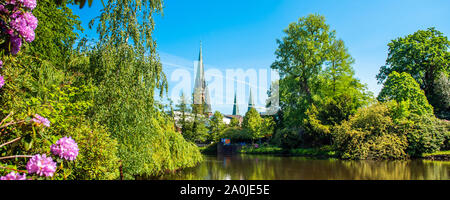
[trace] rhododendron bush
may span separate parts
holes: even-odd
[[[87,39],[78,37],[77,32],[82,30],[78,19],[66,5],[55,4],[53,0],[0,0],[0,87],[0,176],[2,180],[57,179],[131,179],[140,175],[157,175],[165,172],[196,165],[202,158],[195,144],[187,142],[175,131],[172,119],[164,113],[163,106],[154,100],[154,92],[159,90],[161,98],[167,86],[166,80],[155,49],[156,43],[151,37],[153,26],[137,24],[152,19],[151,14],[162,9],[160,0],[144,0],[147,6],[138,9],[146,15],[143,19],[129,21],[127,25],[119,24],[111,19],[117,16],[126,16],[121,9],[102,11],[104,23],[99,23],[100,39],[93,46],[87,45]],[[104,3],[116,6],[132,6],[136,4],[123,4],[117,3],[131,0],[109,0]],[[122,31],[136,31],[129,40],[121,37]],[[134,27],[114,32],[109,31],[123,28]],[[126,43],[132,40],[133,45]]]
[[[93,103],[88,98],[94,89],[91,85],[83,84],[74,85],[68,82],[73,80],[73,76],[67,75],[66,71],[61,70],[68,61],[72,47],[77,35],[73,31],[79,23],[76,18],[66,6],[56,6],[52,0],[0,0],[0,140],[0,180],[61,179],[116,179],[118,175],[118,160],[116,156],[116,142],[109,135],[102,126],[91,124],[84,114]],[[92,139],[102,137],[102,141]]]

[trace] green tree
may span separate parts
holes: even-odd
[[[65,5],[58,6],[51,0],[40,0],[37,7],[33,10],[33,14],[39,19],[39,23],[35,31],[36,38],[29,46],[26,50],[28,54],[37,58],[41,61],[50,62],[54,63],[57,68],[62,69],[66,66],[74,52],[73,47],[78,37],[77,31],[83,31],[79,17],[73,14],[72,10]]]
[[[434,81],[439,77],[440,73],[449,74],[450,58],[450,54],[449,50],[450,46],[450,42],[444,34],[434,28],[429,28],[426,30],[420,30],[410,35],[392,40],[388,45],[389,49],[386,65],[381,67],[379,74],[377,76],[379,83],[383,83],[389,76],[389,75],[395,71],[399,73],[404,72],[409,73],[419,84],[422,91],[423,89],[428,100],[433,107],[437,107],[441,101],[435,94],[435,88]]]
[[[230,121],[229,127],[240,127],[240,122],[238,118],[233,117]]]
[[[435,81],[434,83],[435,97],[436,99],[440,99],[440,101],[435,103],[434,108],[437,117],[445,119],[450,120],[450,76],[449,74],[441,73]]]
[[[323,16],[315,15],[309,15],[290,25],[284,32],[288,35],[277,41],[279,46],[276,52],[277,60],[270,66],[280,72],[279,92],[281,112],[276,119],[278,129],[284,129],[279,124],[280,120],[285,127],[291,127],[282,133],[296,133],[304,131],[302,142],[304,146],[313,146],[331,143],[330,133],[333,126],[346,119],[358,109],[372,101],[372,93],[367,92],[367,87],[354,77],[354,71],[352,67],[354,60],[348,52],[343,41],[336,39],[335,31],[330,29]]]
[[[317,77],[327,57],[328,50],[330,46],[330,41],[333,40],[335,33],[329,30],[329,26],[325,22],[325,17],[317,15],[309,15],[306,17],[300,18],[298,22],[289,24],[288,28],[284,30],[285,36],[281,40],[277,40],[278,48],[275,53],[277,60],[271,66],[271,68],[277,70],[280,75],[279,88],[281,109],[289,122],[288,125],[297,126],[301,125],[304,118],[308,106],[312,101],[313,89],[316,84]]]
[[[249,134],[250,134],[253,140],[258,139],[264,137],[264,130],[263,132],[264,124],[264,120],[260,115],[255,108],[251,108],[245,115],[243,119],[242,127],[247,130]]]
[[[188,137],[190,138],[190,141],[201,143],[208,141],[210,138],[209,130],[208,128],[208,124],[209,120],[202,115],[193,113],[195,114],[194,119],[191,126],[190,130],[187,130]]]
[[[178,122],[178,123],[181,127],[181,130],[184,135],[189,128],[189,118],[191,110],[190,109],[188,106],[186,98],[184,94],[185,93],[182,93],[180,99],[180,101],[178,105],[176,105],[176,111],[180,112],[179,116],[180,118]]]
[[[100,14],[91,24],[98,19],[99,21],[97,29],[99,39],[95,47],[84,53],[88,58],[78,69],[83,75],[84,81],[98,85],[98,89],[93,97],[95,105],[90,111],[90,118],[106,126],[111,133],[112,137],[118,141],[118,156],[122,161],[125,178],[129,179],[142,175],[156,175],[168,170],[173,170],[183,167],[193,166],[201,159],[199,151],[196,147],[191,148],[193,144],[188,142],[178,133],[174,131],[174,123],[168,115],[163,112],[163,106],[153,98],[157,91],[161,97],[167,89],[167,82],[156,52],[156,43],[152,38],[152,32],[154,27],[153,14],[162,11],[162,2],[158,0],[147,0],[143,1],[131,0],[108,0]],[[184,161],[172,156],[180,151],[184,154]],[[185,160],[193,161],[187,163]]]
[[[225,125],[223,121],[223,115],[218,111],[216,111],[212,117],[211,117],[209,125],[209,140],[212,141],[216,142],[221,138],[219,138],[225,128]]]
[[[288,28],[284,31],[287,35],[281,40],[277,40],[278,48],[275,53],[278,59],[270,66],[280,72],[279,90],[280,104],[286,126],[300,128],[308,117],[306,111],[314,104],[318,107],[322,107],[331,101],[338,101],[345,94],[350,95],[352,105],[349,107],[350,111],[342,111],[345,112],[355,112],[357,108],[367,104],[371,99],[371,93],[366,91],[366,86],[362,84],[354,76],[354,72],[351,66],[355,62],[348,52],[342,40],[336,39],[335,32],[326,24],[324,16],[314,15],[309,15],[306,17],[300,18],[298,22],[290,24]]]
[[[433,114],[433,107],[429,104],[427,99],[424,93],[420,88],[419,84],[412,78],[410,74],[406,73],[407,72],[398,73],[394,71],[389,76],[385,82],[383,87],[378,97],[378,100],[384,102],[391,100],[395,100],[398,102],[408,101],[410,106],[410,110],[414,113],[420,115]]]

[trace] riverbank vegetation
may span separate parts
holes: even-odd
[[[67,5],[75,1],[29,0],[18,1],[0,1],[0,175],[6,179],[130,179],[146,176],[156,176],[166,172],[194,166],[204,159],[195,143],[211,144],[202,148],[202,152],[215,152],[220,138],[228,138],[237,143],[245,143],[242,153],[337,157],[344,159],[400,159],[432,156],[450,149],[449,116],[450,105],[449,68],[450,61],[449,42],[446,36],[434,28],[418,31],[410,35],[392,40],[389,44],[386,65],[381,67],[377,79],[384,87],[376,98],[356,76],[353,67],[355,62],[344,43],[320,15],[308,15],[291,24],[284,30],[285,36],[277,41],[276,59],[270,67],[280,73],[280,80],[268,91],[270,100],[279,96],[280,108],[273,116],[262,116],[252,107],[243,118],[233,118],[229,125],[224,124],[222,113],[216,112],[211,116],[206,115],[204,105],[189,105],[184,95],[175,110],[181,113],[181,120],[175,121],[172,109],[166,110],[167,106],[157,99],[165,97],[168,86],[156,48],[157,44],[152,37],[154,26],[154,15],[162,13],[162,0],[104,0],[102,12],[88,25],[97,30],[98,39],[92,40],[80,37],[83,28],[79,19]],[[37,163],[45,163],[44,167],[36,167]]]
[[[337,33],[326,24],[323,15],[308,15],[291,24],[284,31],[286,36],[277,41],[278,47],[275,53],[277,58],[270,68],[279,71],[280,79],[268,93],[270,98],[279,97],[280,108],[274,115],[263,118],[254,110],[249,110],[244,117],[244,123],[227,127],[217,134],[223,138],[228,138],[235,142],[258,143],[259,147],[243,147],[242,153],[286,153],[308,155],[321,153],[309,153],[310,150],[344,159],[403,159],[420,157],[425,153],[432,153],[437,151],[450,149],[449,144],[450,139],[448,111],[450,107],[449,85],[450,43],[445,36],[434,28],[418,31],[410,35],[393,40],[388,45],[389,49],[386,65],[381,67],[377,79],[384,86],[376,98],[359,79],[355,77],[353,67],[354,61],[343,41],[337,37]],[[270,146],[263,146],[260,142],[268,142]],[[332,148],[328,151],[321,151],[322,148]],[[271,91],[276,87],[279,91]]]
[[[450,41],[433,27],[395,40],[388,44],[389,50],[386,66],[382,66],[377,77],[383,88],[376,98],[361,81],[355,78],[353,68],[354,60],[348,51],[343,41],[337,38],[337,33],[326,24],[323,15],[308,15],[291,24],[284,31],[286,36],[276,42],[279,46],[275,53],[277,58],[271,67],[279,72],[280,80],[273,84],[278,84],[279,91],[269,91],[269,95],[278,93],[280,105],[278,112],[272,116],[266,126],[253,122],[249,126],[248,121],[241,127],[234,127],[225,129],[223,136],[236,141],[256,139],[270,142],[270,146],[245,148],[241,151],[247,153],[273,153],[302,151],[306,149],[319,149],[331,146],[334,156],[344,159],[403,159],[411,157],[419,157],[423,154],[449,149],[449,124],[447,113],[450,108],[448,102]],[[251,110],[244,116],[244,121],[250,117],[259,122]],[[429,54],[432,48],[433,53]]]
[[[1,54],[2,67],[0,72],[1,76],[0,101],[1,112],[0,153],[0,175],[16,172],[26,173],[27,157],[36,154],[53,154],[48,147],[62,137],[71,137],[76,141],[79,150],[76,160],[64,162],[64,167],[58,159],[58,170],[51,176],[41,177],[33,174],[32,179],[130,179],[142,175],[156,175],[181,168],[194,166],[203,159],[196,145],[186,141],[174,128],[174,120],[163,111],[163,105],[154,98],[156,92],[161,98],[167,89],[167,82],[156,49],[156,43],[151,36],[154,28],[153,15],[162,11],[162,1],[156,0],[137,1],[131,0],[107,0],[98,18],[93,19],[91,26],[97,25],[98,40],[92,41],[82,38],[78,34],[82,29],[78,16],[74,15],[65,2],[58,5],[50,0],[41,0],[37,2],[30,0],[30,4],[1,2],[2,29]],[[39,22],[31,37],[29,32],[24,32],[13,24],[16,19],[10,14],[16,6],[27,13],[30,5],[36,8],[32,12]],[[38,114],[49,121],[43,127],[32,123],[32,117]],[[14,46],[15,51],[10,51],[10,44]],[[23,26],[35,26],[31,24],[19,24]]]
[[[429,153],[448,148],[449,125],[447,113],[449,109],[448,99],[449,57],[449,50],[450,43],[447,38],[433,28],[396,39],[389,43],[389,51],[386,66],[382,66],[377,78],[384,87],[376,99],[354,75],[352,65],[354,61],[348,52],[342,40],[336,39],[336,32],[327,25],[324,17],[317,15],[309,15],[292,24],[285,30],[286,36],[277,41],[279,46],[276,52],[277,59],[271,67],[280,73],[279,89],[280,107],[275,133],[272,142],[285,149],[291,149],[332,145],[339,157],[345,159],[402,159],[410,157],[419,157],[424,153]]]
[[[251,145],[247,146],[243,146],[241,150],[240,149],[240,153],[249,154],[265,154],[278,155],[301,156],[310,157],[327,158],[331,158],[336,157],[336,152],[333,148],[332,146],[325,146],[318,148],[304,148],[284,149],[282,148],[277,146],[266,144],[264,144],[260,146]]]

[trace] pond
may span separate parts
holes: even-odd
[[[224,156],[205,156],[204,161],[194,168],[189,168],[170,174],[159,177],[156,179],[175,180],[450,180],[450,161],[444,161],[415,160],[393,161],[353,161],[333,159],[319,159],[303,157],[293,157],[269,155],[256,155],[240,154],[242,155]]]

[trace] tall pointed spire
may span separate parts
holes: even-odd
[[[237,100],[237,95],[235,90],[235,93],[234,102],[232,115],[239,115],[239,110]]]
[[[207,112],[211,112],[211,108],[208,88],[206,84],[204,71],[204,67],[202,53],[202,44],[200,40],[200,47],[198,65],[196,77],[194,85],[194,104],[196,104],[205,105],[205,106],[204,110]]]
[[[248,111],[252,108],[254,108],[254,100],[253,102],[251,87],[250,90],[249,100],[248,107]]]

